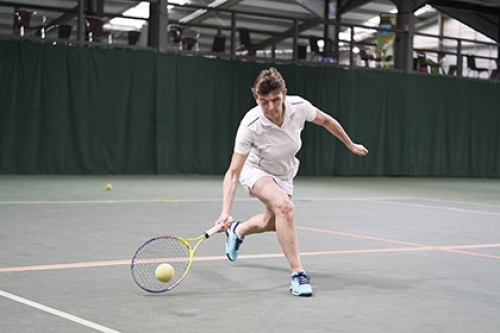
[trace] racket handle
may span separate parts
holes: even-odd
[[[219,231],[222,227],[222,225],[215,225],[215,226],[208,230],[207,230],[205,234],[206,238],[208,238]]]

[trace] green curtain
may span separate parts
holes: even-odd
[[[338,119],[354,140],[367,146],[371,153],[365,159],[355,156],[325,130],[308,123],[303,134],[303,146],[299,154],[302,175],[359,175],[500,177],[500,86],[498,82],[419,74],[410,75],[388,71],[258,63],[165,54],[155,52],[41,44],[19,41],[0,41],[0,174],[223,174],[230,160],[237,126],[245,112],[255,105],[250,89],[260,69],[276,66],[285,77],[289,93],[303,96],[319,108]]]

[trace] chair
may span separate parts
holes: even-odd
[[[196,31],[187,29],[189,30],[183,30],[182,33],[181,40],[181,44],[182,50],[194,50],[198,51],[199,49],[199,41],[200,33]]]
[[[450,64],[448,68],[447,76],[448,75],[454,75],[454,76],[458,75],[458,65],[456,64]],[[444,62],[444,58],[446,57],[445,53],[441,51],[442,52],[438,52],[438,60],[443,66]]]
[[[36,25],[32,25],[32,19],[33,15],[37,15],[37,12],[33,12],[29,11],[19,10],[14,13],[15,17],[15,25],[16,29],[21,37],[24,37],[27,30],[34,30],[37,36],[42,37],[40,38],[45,38],[45,27],[46,17],[44,16],[41,17],[41,23]]]
[[[369,54],[366,50],[362,49],[361,49],[359,53],[360,59],[364,61],[365,65],[365,67],[370,67],[370,66],[369,62],[375,60],[375,57],[371,54]]]
[[[112,34],[108,31],[104,31],[102,27],[103,23],[102,19],[99,17],[92,17],[88,16],[85,18],[86,22],[86,37],[87,41],[92,42],[100,42],[102,37],[105,37],[108,43],[108,44],[112,44]]]
[[[431,71],[431,68],[426,59],[426,54],[423,52],[418,52],[417,55],[417,70],[420,72],[429,73],[430,75]]]
[[[492,71],[490,75],[490,79],[495,80],[500,80],[500,75],[499,71],[500,65],[500,60],[496,60],[497,68],[493,70]]]
[[[181,41],[183,50],[198,50],[198,41],[196,38],[190,37],[183,37]]]
[[[305,60],[307,57],[307,45],[302,44],[298,44],[297,47],[297,59],[301,60]]]
[[[128,45],[136,45],[140,37],[141,33],[140,31],[135,31],[136,30],[132,31],[128,31],[127,33],[128,41]]]
[[[457,75],[458,67],[457,65],[450,65],[448,71],[448,75]]]
[[[490,71],[486,68],[481,68],[476,66],[475,57],[474,55],[467,55],[467,61],[469,72],[470,73],[475,71],[476,73],[476,77],[480,76],[482,72],[486,72],[488,76],[489,72]]]
[[[437,62],[431,59],[426,57],[425,61],[427,65],[430,69],[430,73],[435,74],[445,74],[444,72],[443,65],[445,56],[445,52],[438,51],[437,54]]]
[[[214,37],[212,47],[212,52],[217,53],[224,53],[225,51],[225,46],[226,38],[224,35],[220,34],[219,34],[215,36]]]
[[[61,39],[69,39],[71,34],[72,28],[72,26],[70,25],[59,25],[58,28],[58,38]]]
[[[498,70],[499,69],[496,69],[492,70],[492,71],[490,75],[490,79],[493,80],[500,80],[500,76]]]
[[[246,50],[250,56],[255,56],[257,52],[257,50],[259,50],[263,49],[263,45],[254,44],[252,43],[249,29],[245,28],[240,28],[238,29],[240,44],[240,48],[239,46],[238,51],[244,51]]]

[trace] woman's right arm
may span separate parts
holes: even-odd
[[[244,155],[234,152],[231,161],[230,165],[228,169],[225,174],[223,182],[222,191],[222,207],[221,212],[216,224],[222,224],[223,228],[219,231],[224,231],[229,228],[232,222],[231,213],[232,206],[236,192],[240,175],[248,155]]]

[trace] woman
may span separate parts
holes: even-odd
[[[236,261],[239,248],[247,235],[272,231],[276,232],[279,243],[291,269],[290,291],[296,296],[311,296],[313,292],[309,278],[301,264],[298,241],[294,225],[293,180],[298,171],[299,161],[295,156],[301,146],[300,135],[306,121],[322,126],[345,144],[348,149],[358,156],[368,155],[368,150],[362,145],[353,143],[338,121],[315,107],[309,102],[298,96],[287,96],[286,84],[280,73],[274,67],[262,71],[255,81],[252,92],[258,105],[248,111],[240,123],[236,136],[234,152],[223,182],[223,200],[221,213],[216,223],[223,226],[221,230],[226,232],[226,255],[230,261]],[[232,222],[231,211],[238,182],[240,181],[246,192],[260,200],[264,205],[264,212],[251,218],[245,222]]]

